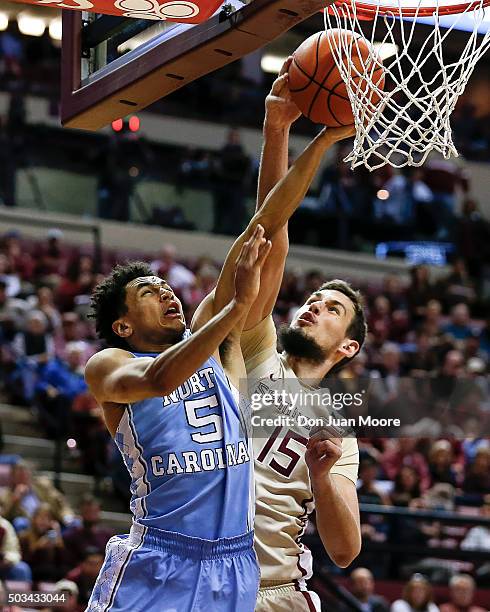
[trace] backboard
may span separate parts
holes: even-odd
[[[138,111],[198,78],[240,58],[260,48],[297,24],[323,9],[330,2],[323,0],[252,0],[247,4],[238,3],[238,9],[228,4],[204,22],[196,25],[120,17],[83,12],[63,11],[62,83],[61,88],[61,122],[66,127],[96,130],[116,119]]]

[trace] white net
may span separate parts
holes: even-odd
[[[485,16],[485,0],[461,6],[460,13],[445,17],[448,3],[441,0],[431,0],[433,8],[429,27],[426,22],[427,0],[412,0],[412,18],[402,18],[407,7],[406,0],[390,0],[391,9],[379,4],[373,4],[371,17],[366,21],[363,5],[356,6],[356,0],[342,0],[324,11],[326,34],[334,28],[342,29],[344,35],[330,37],[332,50],[338,69],[346,85],[355,120],[356,136],[353,149],[346,159],[353,168],[362,164],[372,171],[388,163],[394,167],[421,166],[431,151],[438,151],[446,158],[459,155],[452,140],[450,117],[459,97],[463,92],[478,60],[490,46],[490,29],[480,34]],[[363,56],[357,48],[361,36],[369,42],[369,56],[360,67],[351,61],[351,56]],[[379,63],[384,69],[384,88],[380,78]],[[377,104],[372,103],[379,96],[382,101]],[[388,53],[393,53],[389,58],[382,59]]]

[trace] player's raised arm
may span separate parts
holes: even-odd
[[[267,196],[263,204],[253,217],[244,233],[237,240],[228,254],[219,279],[214,295],[213,306],[213,313],[218,312],[229,300],[233,285],[233,270],[234,262],[243,242],[249,238],[258,222],[264,227],[266,237],[274,245],[278,232],[284,229],[288,220],[299,206],[308,190],[315,175],[325,152],[335,143],[352,135],[354,131],[352,126],[337,128],[325,128],[306,148],[294,163],[285,175]],[[259,321],[270,312],[263,313],[266,305],[271,311],[275,299],[265,292],[259,298],[264,305],[260,308],[254,307],[254,317]],[[277,251],[273,260],[278,272],[278,276],[282,277],[282,267],[288,250],[283,248],[279,252],[282,261],[277,261]],[[245,328],[253,327],[254,321],[247,320]],[[267,284],[264,278],[263,287]],[[279,287],[276,281],[276,292]]]
[[[157,396],[168,395],[191,376],[218,348],[228,335],[237,328],[241,330],[251,305],[256,298],[260,287],[260,271],[270,251],[270,243],[264,237],[264,229],[258,225],[249,239],[243,243],[234,266],[234,293],[227,304],[192,336],[173,345],[162,352],[155,358],[150,357],[135,359],[130,352],[116,348],[103,351],[95,355],[88,361],[86,369],[86,378],[92,392],[99,402],[130,403]],[[117,320],[113,325],[117,328],[122,324]],[[164,301],[165,297],[161,294],[160,300]],[[161,292],[168,291],[162,287]]]
[[[289,57],[283,65],[278,77],[274,82],[270,92],[265,101],[265,116],[263,130],[263,143],[259,171],[257,194],[256,211],[260,210],[267,196],[281,179],[286,175],[288,168],[289,146],[289,134],[292,123],[298,119],[301,114],[291,97],[288,84],[288,70],[293,57]],[[262,270],[262,290],[251,308],[244,329],[252,328],[266,316],[271,313],[279,291],[284,271],[284,267],[289,247],[287,222],[273,237],[271,252]]]

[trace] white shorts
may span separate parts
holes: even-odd
[[[257,599],[255,612],[321,612],[321,604],[320,599],[317,594],[311,591],[303,590],[297,590],[300,588],[292,584],[287,584],[273,587],[260,588]]]

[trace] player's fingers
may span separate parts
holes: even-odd
[[[262,241],[264,234],[264,229],[262,225],[261,224],[257,224],[253,233],[249,240],[250,242],[251,248],[259,247],[258,246]]]
[[[258,254],[257,263],[258,267],[262,267],[270,252],[272,247],[272,242],[269,240],[265,240],[264,238],[264,243],[260,246]]]
[[[255,266],[258,265],[258,262],[260,255],[261,248],[265,245],[267,241],[264,237],[261,237],[255,244],[252,249],[250,253],[250,255],[249,262],[251,266]]]
[[[320,458],[326,455],[331,456],[339,455],[341,453],[341,449],[335,444],[334,444],[329,440],[319,442],[314,448],[313,451],[317,458]]]
[[[259,223],[254,231],[252,236],[250,239],[250,246],[249,250],[247,254],[249,264],[254,265],[258,257],[259,248],[265,242],[264,233],[264,228]]]
[[[284,74],[275,79],[271,89],[271,94],[278,97],[285,87],[288,79],[288,74]]]
[[[290,66],[293,59],[293,56],[289,56],[285,61],[282,66],[279,73],[279,76],[281,76],[286,73],[288,72]]]
[[[251,239],[249,239],[242,244],[239,254],[236,261],[236,265],[243,264],[248,258],[248,256],[250,248]]]

